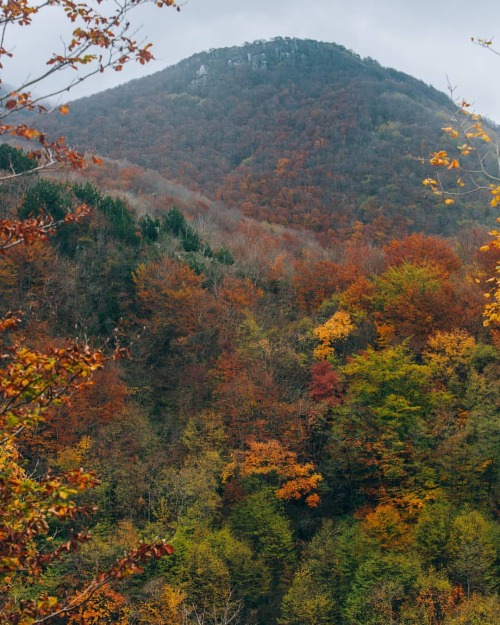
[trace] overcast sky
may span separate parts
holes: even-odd
[[[181,0],[182,12],[141,6],[132,18],[141,27],[140,36],[153,42],[156,60],[146,66],[128,66],[120,73],[111,72],[94,78],[72,93],[71,98],[101,90],[140,76],[160,70],[197,52],[280,36],[306,38],[337,43],[361,55],[374,58],[383,65],[403,71],[443,91],[447,91],[447,77],[456,90],[456,96],[472,102],[478,112],[500,122],[500,57],[471,43],[471,37],[497,38],[500,51],[500,0],[477,0],[473,3],[460,0],[321,0]],[[4,72],[4,79],[11,82],[33,71],[34,60],[43,58],[42,51],[59,41],[62,27],[60,19],[52,18],[49,22],[41,20],[33,27],[15,33],[16,40],[6,42],[15,48],[11,67]]]

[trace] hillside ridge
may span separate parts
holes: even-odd
[[[434,198],[426,195],[420,181],[429,174],[421,159],[441,145],[442,126],[449,125],[454,105],[446,95],[399,71],[384,68],[372,59],[364,59],[336,44],[294,39],[278,39],[199,53],[155,74],[74,102],[69,116],[52,120],[55,128],[78,147],[155,170],[164,176],[235,208],[258,220],[303,227],[334,236],[351,237],[354,228],[368,227],[370,237],[415,231],[451,234],[463,223],[488,223],[494,215],[475,197],[447,212]]]

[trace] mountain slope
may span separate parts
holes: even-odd
[[[348,237],[363,224],[370,224],[369,236],[382,239],[388,232],[415,230],[446,233],[454,230],[458,222],[478,220],[484,223],[488,217],[481,203],[456,206],[451,213],[425,194],[420,182],[429,172],[419,159],[442,144],[440,127],[447,125],[454,106],[445,95],[408,76],[332,44],[290,39],[279,39],[198,54],[164,71],[73,103],[70,116],[57,120],[57,130],[78,146],[155,169],[167,177],[231,205],[240,206],[247,215],[272,222],[296,224],[324,232],[330,230]]]

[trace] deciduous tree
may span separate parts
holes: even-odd
[[[306,495],[306,503],[311,507],[316,507],[319,503],[319,496],[314,492],[322,478],[320,474],[314,472],[314,465],[310,463],[301,463],[297,461],[297,456],[294,452],[284,449],[280,443],[272,440],[264,443],[254,442],[249,443],[250,449],[246,452],[233,454],[233,461],[224,470],[224,480],[236,475],[240,478],[258,475],[269,476],[276,475],[278,482],[278,487],[275,491],[276,498],[284,500],[297,500]]]
[[[500,171],[498,157],[498,144],[492,140],[493,131],[485,125],[480,115],[472,112],[470,103],[460,99],[456,104],[455,113],[449,125],[442,128],[443,133],[453,140],[453,153],[444,148],[432,153],[429,163],[437,169],[436,177],[428,177],[422,183],[435,194],[443,196],[445,205],[454,205],[456,199],[479,192],[484,192],[489,194],[491,207],[497,207],[500,203]],[[500,321],[500,280],[498,264],[494,275],[489,278],[490,288],[485,295],[489,299],[484,311],[484,325],[497,325]],[[480,248],[485,251],[492,249],[496,251],[500,250],[500,231],[493,229],[490,233],[492,238],[489,243]],[[479,39],[487,48],[493,42]],[[453,89],[451,95],[453,99]]]
[[[78,516],[91,514],[93,507],[79,504],[74,499],[79,493],[96,486],[99,482],[94,474],[77,469],[54,475],[48,473],[40,477],[30,476],[24,467],[21,455],[16,446],[16,437],[42,422],[49,408],[66,400],[69,393],[89,384],[92,373],[103,366],[104,355],[86,345],[74,344],[59,348],[53,348],[45,353],[29,349],[17,340],[15,334],[6,339],[4,334],[15,329],[20,320],[13,313],[3,318],[0,323],[0,332],[3,366],[0,372],[0,490],[2,501],[0,520],[0,622],[11,625],[34,625],[71,611],[79,606],[112,579],[119,579],[140,570],[140,562],[172,552],[172,548],[164,543],[153,545],[145,544],[130,552],[113,565],[107,572],[99,573],[87,586],[68,597],[52,595],[36,589],[36,582],[49,565],[79,548],[90,536],[84,532],[74,532],[64,541],[53,540],[51,525],[55,522],[74,521]]]

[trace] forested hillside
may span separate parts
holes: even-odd
[[[451,240],[419,233],[382,238],[355,235],[328,247],[304,230],[259,222],[170,183],[138,167],[107,161],[76,176],[42,177],[35,174],[6,182],[0,189],[5,218],[23,220],[40,211],[65,222],[47,238],[32,235],[10,248],[2,225],[0,325],[5,352],[1,391],[9,409],[15,381],[47,374],[33,366],[49,348],[66,346],[61,336],[82,340],[104,352],[101,360],[84,360],[78,375],[92,372],[92,384],[80,383],[68,402],[48,402],[41,419],[31,418],[17,434],[18,461],[26,474],[0,482],[0,491],[20,493],[7,500],[6,518],[22,519],[30,505],[31,481],[49,469],[53,479],[83,467],[98,474],[91,487],[64,491],[46,514],[47,531],[35,541],[41,555],[56,547],[62,554],[76,532],[91,530],[92,538],[60,560],[39,559],[30,576],[12,566],[13,553],[1,554],[0,582],[6,597],[17,605],[41,593],[74,598],[98,570],[107,570],[127,550],[162,539],[174,548],[173,554],[146,562],[143,575],[116,574],[76,609],[51,621],[71,625],[236,625],[454,625],[498,623],[497,578],[498,433],[500,396],[500,335],[495,326],[483,327],[485,281],[496,268],[497,253],[478,251],[487,238],[484,229],[470,227]],[[97,511],[85,517],[65,518],[68,498]],[[29,159],[4,145],[2,168],[14,162],[29,170]],[[76,221],[67,218],[83,201],[91,210]],[[35,382],[21,395],[32,405]],[[41,362],[50,372],[55,357]],[[128,357],[103,361],[113,353]]]
[[[421,181],[429,174],[421,160],[434,150],[441,128],[448,125],[454,108],[448,97],[421,82],[333,44],[291,39],[277,39],[201,53],[156,74],[73,103],[66,118],[57,117],[47,127],[67,136],[73,145],[158,171],[167,178],[219,200],[260,221],[306,227],[319,233],[325,241],[350,238],[355,231],[380,242],[388,237],[422,230],[434,234],[453,234],[462,224],[490,223],[494,217],[488,206],[472,195],[449,210],[434,198],[423,195]]]

